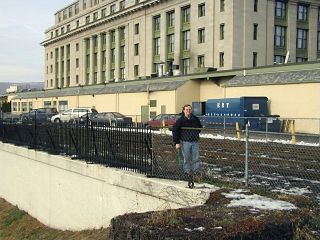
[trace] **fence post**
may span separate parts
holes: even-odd
[[[236,132],[237,138],[239,141],[241,137],[240,130],[239,122],[236,122]],[[246,125],[247,127],[247,124]]]
[[[85,146],[84,150],[85,148],[85,154],[86,162],[90,162],[91,158],[90,157],[91,155],[89,151],[90,147],[89,146],[90,141],[89,137],[90,139],[89,134],[89,119],[88,112],[87,110],[86,121],[86,133]]]
[[[0,105],[0,116],[1,120],[3,120],[3,116],[2,105],[3,105],[1,100]]]
[[[295,144],[296,144],[296,138],[295,133],[296,135],[295,128],[295,120],[292,120],[291,125],[292,140],[292,143]]]
[[[34,144],[35,146],[33,147],[37,148],[37,136],[38,138],[37,133],[38,129],[37,128],[37,111],[35,111],[34,127]],[[32,122],[32,117],[31,120]]]
[[[268,122],[269,118],[267,117],[265,122],[266,124],[266,136],[265,134],[266,138],[266,144],[268,141]]]
[[[249,156],[248,149],[249,134],[248,129],[248,124],[246,124],[246,128],[245,129],[246,133],[245,142],[245,186],[248,187],[248,154]]]
[[[167,129],[165,124],[165,120],[162,120],[162,125],[161,132],[164,134],[166,134]]]

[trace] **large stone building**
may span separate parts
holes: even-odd
[[[227,0],[181,0],[82,0],[78,0],[55,13],[55,25],[48,29],[44,40],[42,44],[45,48],[45,64],[46,68],[45,81],[46,89],[57,88],[66,88],[72,86],[96,84],[147,78],[155,75],[200,73],[204,71],[246,68],[269,65],[285,62],[286,58],[290,62],[316,61],[320,56],[319,1],[315,0],[298,1],[294,0],[245,0],[241,1]]]
[[[298,1],[292,0],[216,0],[212,1],[200,0],[188,1],[166,0],[125,1],[89,0],[78,0],[55,13],[56,24],[46,31],[46,37],[42,44],[45,48],[45,91],[18,93],[12,101],[12,111],[18,113],[41,107],[55,107],[60,111],[75,107],[95,107],[99,112],[114,111],[135,117],[136,121],[146,121],[159,113],[179,113],[184,103],[203,102],[213,98],[228,98],[244,96],[268,96],[271,114],[277,114],[285,118],[313,118],[313,127],[305,121],[299,128],[306,132],[319,132],[320,103],[318,99],[320,90],[320,51],[320,30],[319,1],[313,0]]]

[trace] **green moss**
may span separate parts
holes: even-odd
[[[17,209],[19,208],[15,208],[11,210],[8,215],[4,218],[3,225],[4,226],[9,226],[14,222],[20,220],[26,213],[25,211],[21,210]]]
[[[168,224],[172,226],[175,226],[180,225],[184,223],[182,218],[180,217],[177,217],[169,219],[169,223]]]

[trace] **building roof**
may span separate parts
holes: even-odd
[[[320,68],[316,69],[299,70],[291,71],[278,72],[247,74],[243,73],[236,76],[231,79],[225,87],[241,86],[268,85],[287,84],[308,83],[320,83]]]
[[[112,83],[96,85],[88,86],[84,86],[72,87],[61,89],[55,89],[38,91],[17,93],[14,99],[24,99],[41,98],[60,97],[65,96],[88,95],[110,94],[115,93],[125,93],[161,91],[167,91],[174,90],[185,84],[188,80],[184,79],[180,80],[163,81],[155,79],[153,80],[127,81],[123,82]]]

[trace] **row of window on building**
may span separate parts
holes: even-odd
[[[33,110],[33,105],[34,105],[32,101],[23,101],[17,102],[13,101],[12,104],[12,111],[15,112],[28,112],[32,110]],[[55,100],[51,101],[44,101],[43,103],[43,107],[45,108],[56,107],[59,112],[60,112],[64,111],[68,109],[68,101],[66,100],[56,101],[58,100]]]
[[[296,49],[300,52],[294,61],[299,62],[303,62],[308,61],[308,56],[307,56],[309,28],[308,24],[309,20],[309,5],[306,3],[297,3],[297,19],[296,40]],[[276,23],[274,31],[274,43],[275,51],[280,50],[286,50],[287,46],[287,30],[288,2],[281,0],[275,0],[275,21]],[[274,63],[284,63],[287,56],[274,54]],[[316,46],[318,57],[320,57],[320,32],[318,29],[317,34],[317,39]],[[320,7],[318,7],[318,19],[317,17],[318,27],[320,24]]]
[[[78,14],[80,12],[80,8],[79,5],[80,1],[78,1],[76,2],[70,6],[62,10],[57,13],[57,17],[58,23],[59,23]],[[81,10],[86,10],[87,8],[91,8],[96,6],[101,2],[107,1],[105,0],[81,0]],[[126,1],[124,0],[120,0],[118,4],[119,6],[118,10],[124,10],[122,9],[126,8]],[[110,12],[113,13],[116,11],[116,4],[114,3],[110,5]],[[141,1],[139,0],[135,0],[135,4],[137,4]],[[102,12],[106,13],[106,10],[102,11]]]
[[[181,42],[182,50],[184,54],[180,62],[180,69],[182,74],[190,74],[190,45],[191,41],[190,36],[190,5],[182,7],[181,12],[182,25],[181,32]],[[161,20],[161,15],[153,16],[153,72],[158,72],[160,65],[160,42]],[[175,47],[175,11],[170,11],[166,13],[167,29],[167,59],[173,59]],[[119,70],[120,74],[119,79],[126,80],[125,59],[125,49],[125,28],[120,26],[119,31],[120,48],[119,53],[119,61],[121,66]],[[286,26],[275,25],[274,36],[274,44],[275,48],[286,48]],[[115,42],[115,30],[110,30],[110,63],[111,67],[109,77],[111,81],[115,79],[115,61],[116,57]],[[298,49],[307,50],[308,34],[308,29],[297,28],[296,47]],[[86,44],[85,67],[86,71],[85,84],[89,84],[90,80],[90,52],[90,42],[88,38]],[[282,1],[276,1],[275,6],[275,17],[287,18],[287,3]],[[297,19],[307,21],[308,11],[308,6],[303,4],[297,4]],[[198,44],[205,43],[205,28],[198,28]],[[202,54],[197,57],[197,64],[198,68],[205,67],[205,55]],[[198,5],[198,17],[205,17],[205,2]],[[102,45],[102,66],[107,65],[107,59],[105,46]],[[253,22],[253,40],[258,40],[258,24]],[[220,40],[225,39],[225,23],[220,23]],[[258,63],[258,52],[252,52],[252,66],[255,67]],[[93,51],[93,67],[97,69],[98,57],[97,50]],[[274,54],[274,62],[280,63],[284,62],[285,56]],[[219,67],[224,67],[224,52],[219,52]],[[106,69],[102,67],[101,82],[105,82],[107,78]],[[139,56],[139,43],[134,43],[134,55]],[[64,86],[64,62],[61,62],[61,66],[62,86]],[[98,83],[98,73],[94,70],[92,84]],[[134,76],[139,77],[139,65],[134,65]],[[134,24],[134,33],[139,35],[139,23]],[[301,57],[297,56],[296,62],[307,61],[307,57]],[[97,37],[93,36],[93,49],[97,48]],[[101,34],[102,44],[106,44],[106,33]],[[318,32],[317,50],[320,50],[320,32]],[[220,1],[220,10],[224,12],[224,0]],[[258,11],[258,1],[254,1],[254,10]],[[76,68],[79,68],[79,58],[75,59]],[[67,72],[70,68],[70,61],[67,57]],[[50,73],[54,72],[52,63],[50,66]],[[78,74],[76,77],[76,84],[80,83]],[[58,73],[58,64],[56,61],[56,77]],[[66,86],[70,85],[70,77],[68,77]],[[76,45],[76,51],[79,51],[79,42]],[[53,53],[51,52],[49,57],[53,58]],[[49,74],[49,66],[47,66],[47,74]],[[53,81],[51,78],[50,85],[53,86]],[[67,45],[67,48],[70,52],[70,45]],[[47,87],[49,83],[47,79]],[[63,57],[60,59],[63,61]]]
[[[107,15],[111,15],[117,12],[117,9],[120,11],[124,10],[126,7],[126,2],[125,0],[121,0],[118,4],[118,8],[117,8],[117,4],[115,3],[110,4],[109,9],[109,13],[107,13],[107,7],[104,8],[89,15],[84,16],[84,25],[89,24],[103,18],[107,17]],[[79,2],[76,2],[75,4],[57,13],[58,15],[58,21],[59,23],[79,13]],[[63,26],[59,29],[54,30],[56,31],[51,31],[51,38],[57,37],[62,35],[71,31],[71,24],[69,23],[64,26]],[[90,3],[90,7],[93,7],[99,4],[99,0],[91,0]],[[87,7],[87,0],[82,0],[82,8],[84,11]],[[80,21],[79,19],[74,22],[76,23],[75,24],[74,29],[76,29],[80,27]],[[137,4],[141,1],[135,0],[135,4]],[[104,0],[100,0],[101,2],[106,1]],[[99,15],[100,13],[100,17],[99,19]]]

